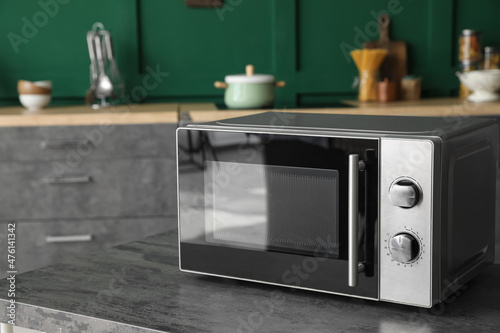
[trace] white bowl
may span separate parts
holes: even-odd
[[[457,72],[457,75],[462,83],[473,92],[468,98],[470,101],[477,102],[486,102],[498,100],[500,99],[498,92],[500,88],[500,69],[496,69],[492,70],[481,70],[462,73]]]
[[[49,94],[20,94],[19,97],[21,104],[29,110],[32,111],[36,111],[41,109],[49,104],[51,100],[51,95]]]

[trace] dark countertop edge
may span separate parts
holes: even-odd
[[[45,314],[50,313],[52,316],[44,318],[46,322],[45,325],[53,325],[54,327],[43,326],[43,330],[49,332],[57,332],[61,325],[54,325],[52,319],[57,318],[71,320],[70,324],[87,325],[91,332],[96,332],[101,330],[103,326],[114,327],[121,333],[169,333],[167,332],[138,326],[100,318],[54,309],[20,302],[16,302],[16,322],[18,317],[29,317],[41,309]],[[10,301],[0,297],[0,303],[5,306],[5,310],[10,303]],[[19,327],[36,330],[40,330],[40,327],[27,327],[19,325]],[[3,323],[7,323],[10,318],[1,319]],[[3,315],[0,315],[0,318],[6,317],[7,310]],[[64,333],[65,328],[61,329]]]

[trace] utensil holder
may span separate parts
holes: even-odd
[[[113,105],[122,103],[124,101],[125,89],[125,83],[121,76],[115,58],[110,31],[105,30],[103,23],[97,22],[92,27],[91,31],[87,32],[87,41],[91,63],[90,66],[90,81],[91,85],[87,92],[85,97],[86,103],[94,108],[99,108],[108,107]]]

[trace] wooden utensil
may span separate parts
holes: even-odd
[[[390,19],[387,14],[381,14],[378,19],[379,25],[379,41],[370,41],[363,44],[364,48],[372,49],[373,48],[382,48],[388,50],[388,54],[384,62],[381,67],[380,71],[382,79],[387,78],[396,85],[396,98],[400,99],[401,83],[402,78],[407,75],[407,44],[403,41],[392,41],[389,37],[389,31]]]

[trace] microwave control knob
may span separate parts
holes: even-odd
[[[421,195],[421,189],[417,184],[412,181],[406,180],[401,180],[393,183],[389,190],[389,198],[393,206],[398,206],[404,208],[409,208],[413,207],[417,205],[420,199]]]
[[[398,262],[402,263],[406,263],[410,262],[414,260],[418,257],[420,250],[419,242],[412,235],[405,233],[401,233],[391,238],[390,243],[390,253],[393,259]]]

